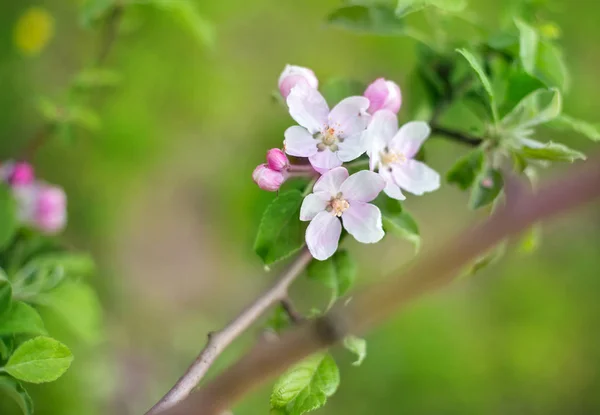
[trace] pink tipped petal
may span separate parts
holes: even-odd
[[[328,148],[324,149],[326,150],[316,152],[315,154],[309,157],[309,160],[314,169],[318,172],[322,174],[334,168],[341,166],[343,163],[339,158],[336,153],[334,153]]]
[[[416,195],[420,195],[437,190],[440,186],[440,176],[437,172],[421,162],[414,160],[409,160],[404,163],[405,164],[393,166],[392,174],[396,183],[401,188]]]
[[[406,198],[402,192],[399,186],[396,184],[391,172],[387,169],[383,169],[378,172],[384,179],[386,183],[384,190],[385,194],[389,197],[398,200],[405,200]]]
[[[267,164],[270,169],[277,171],[282,171],[288,168],[289,162],[288,158],[282,150],[277,148],[273,148],[267,152]]]
[[[412,158],[416,155],[424,141],[429,137],[431,130],[427,123],[420,121],[413,121],[415,122],[410,122],[402,126],[398,132],[393,138],[389,144],[390,148],[403,154],[408,158]]]
[[[343,198],[351,202],[353,201],[368,202],[376,198],[385,187],[385,180],[378,174],[367,170],[363,170],[354,174],[344,181],[340,188],[340,192],[342,192]]]
[[[379,208],[371,204],[356,201],[352,201],[348,209],[343,213],[342,218],[344,228],[358,241],[362,243],[375,243],[380,241],[385,234],[382,225],[382,216]]]
[[[292,126],[287,129],[284,134],[285,138],[284,145],[285,152],[290,155],[300,157],[309,157],[313,155],[317,152],[317,142],[309,132],[305,128],[298,126]]]
[[[370,100],[369,113],[374,114],[381,110],[388,110],[397,114],[401,106],[402,98],[400,89],[398,85],[392,81],[388,81],[383,78],[379,78],[368,86],[364,94],[364,96]]]
[[[328,212],[324,211],[317,214],[310,223],[306,231],[306,242],[310,252],[315,259],[322,261],[331,257],[337,249],[342,229],[341,221],[335,216]]]
[[[355,96],[346,98],[336,105],[331,111],[329,115],[329,126],[335,130],[339,137],[345,138],[363,132],[369,123],[370,117],[366,111],[369,105],[369,100],[364,97]]]
[[[283,80],[279,85],[279,89],[281,94],[283,98],[287,98],[293,88],[297,85],[305,85],[306,87],[310,87],[307,80],[303,76],[299,75],[290,75]]]
[[[308,85],[313,88],[318,88],[318,80],[313,71],[310,69],[304,67],[292,65],[286,65],[286,66],[280,76],[278,83],[280,88],[287,79],[291,77],[299,77],[305,80]]]
[[[312,134],[319,132],[326,126],[329,112],[329,108],[323,96],[315,89],[311,88],[304,84],[299,84],[293,87],[287,98],[287,102],[290,114],[296,122],[307,129]]]
[[[336,196],[340,191],[340,189],[345,180],[350,176],[346,168],[342,167],[337,167],[323,174],[314,185],[313,192],[325,192],[331,196]]]
[[[355,135],[348,137],[341,142],[338,143],[338,149],[337,154],[338,158],[344,162],[348,162],[356,159],[362,155],[366,151],[364,142],[362,134],[355,134]]]
[[[313,219],[317,214],[324,211],[331,197],[330,193],[325,191],[323,192],[318,192],[310,194],[304,198],[301,208],[300,213],[300,221],[309,221]]]
[[[283,173],[270,169],[265,163],[256,167],[252,175],[254,181],[260,188],[264,190],[273,192],[279,190],[280,186],[285,182],[285,176]]]

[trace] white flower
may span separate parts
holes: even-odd
[[[300,126],[294,126],[287,129],[285,133],[284,148],[287,154],[299,157],[308,157],[314,169],[321,173],[325,172],[357,158],[365,152],[362,139],[362,135],[369,122],[370,117],[367,111],[370,104],[368,98],[356,96],[344,99],[330,111],[324,97],[315,89],[299,83],[292,90],[287,99],[290,114]]]
[[[336,251],[343,226],[356,240],[362,243],[375,243],[381,240],[384,235],[381,212],[377,206],[368,203],[377,197],[386,184],[381,177],[374,173],[366,170],[356,173],[349,177],[348,171],[342,167],[337,167],[327,172],[316,182],[312,193],[305,198],[301,207],[300,220],[305,221],[311,221],[306,232],[306,243],[313,257],[318,260],[325,260],[332,256]]]
[[[398,130],[398,123],[396,115],[387,109],[376,112],[364,135],[368,154],[370,158],[370,170],[377,170],[387,183],[384,190],[389,197],[400,200],[405,200],[402,190],[416,195],[420,195],[437,190],[440,186],[440,177],[438,173],[423,163],[414,159],[424,141],[429,137],[431,131],[427,123],[418,121],[407,123]]]

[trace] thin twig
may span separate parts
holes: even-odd
[[[207,343],[194,362],[166,395],[157,402],[145,415],[151,415],[158,414],[185,399],[200,382],[217,357],[239,336],[244,332],[262,315],[270,308],[279,302],[286,301],[289,287],[302,272],[311,260],[313,255],[305,248],[280,276],[274,286],[263,294],[221,330],[210,334]]]
[[[301,323],[305,320],[301,313],[297,311],[291,299],[287,296],[281,300],[280,303],[283,309],[286,313],[290,319],[292,323],[297,324]]]
[[[353,301],[345,308],[337,306],[323,318],[303,324],[297,329],[283,335],[280,341],[263,345],[253,350],[195,394],[169,410],[163,415],[214,415],[231,406],[245,395],[266,381],[280,374],[289,366],[311,354],[328,347],[342,339],[346,333],[362,333],[374,327],[412,301],[451,283],[456,275],[473,260],[506,238],[519,233],[535,223],[558,215],[600,197],[600,157],[589,161],[583,168],[579,167],[566,177],[549,183],[534,193],[529,193],[510,205],[510,209],[502,208],[485,222],[465,232],[422,257],[400,277],[391,278],[355,296]]]
[[[437,125],[432,125],[432,135],[442,135],[455,141],[460,142],[466,144],[470,146],[479,146],[483,141],[483,139],[476,137],[460,132],[441,127]]]

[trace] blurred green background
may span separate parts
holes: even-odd
[[[224,0],[217,2],[197,1],[198,11],[216,27],[215,47],[200,45],[170,14],[141,7],[126,13],[126,24],[106,65],[121,74],[121,84],[93,98],[103,124],[96,134],[78,130],[71,142],[55,140],[39,151],[35,163],[40,175],[67,188],[70,220],[63,242],[77,249],[91,251],[100,264],[94,281],[105,311],[105,337],[99,344],[87,344],[56,327],[51,333],[71,346],[76,358],[70,371],[56,383],[31,387],[38,415],[141,414],[169,388],[201,349],[207,332],[219,328],[270,284],[277,271],[265,272],[252,248],[259,217],[273,195],[259,190],[251,179],[251,171],[263,159],[266,148],[281,146],[284,130],[293,121],[269,96],[285,63],[312,67],[322,81],[335,75],[369,81],[381,75],[397,81],[402,86],[415,62],[415,43],[412,39],[360,36],[326,26],[324,18],[340,0]],[[320,414],[600,414],[600,301],[600,216],[596,204],[545,227],[542,249],[530,255],[511,254],[497,265],[421,301],[367,337],[369,354],[361,368],[351,367],[352,355],[337,349],[343,383]],[[39,96],[59,98],[73,75],[92,60],[98,45],[98,30],[85,30],[80,26],[77,0],[20,1],[0,4],[0,160],[15,157],[43,122],[35,107]],[[599,36],[600,4],[590,1],[567,2],[554,0],[553,18],[563,30],[563,41],[574,82],[565,103],[568,113],[597,122],[600,52],[595,41]],[[439,192],[419,198],[410,196],[406,204],[420,222],[425,248],[480,218],[466,208],[467,195],[445,185]],[[375,246],[360,246],[351,240],[345,243],[360,258],[360,284],[380,279],[412,258],[412,245],[392,238]],[[31,5],[44,8],[54,18],[54,35],[41,53],[26,57],[14,43],[15,23]],[[443,173],[465,149],[436,138],[427,145],[429,164]],[[316,284],[301,278],[294,286],[292,295],[303,311],[326,304],[327,294]],[[509,2],[471,1],[471,10],[490,27],[498,26],[498,14]],[[268,386],[233,409],[236,415],[268,414]],[[261,333],[257,326],[226,352],[212,371],[213,375],[250,347]],[[591,143],[572,135],[558,138],[573,148],[591,151]],[[0,414],[13,414],[12,406],[0,397]],[[561,166],[542,175],[560,175]]]

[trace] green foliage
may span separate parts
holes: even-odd
[[[12,240],[17,230],[17,223],[15,202],[8,187],[4,183],[0,183],[0,225],[1,223],[0,232],[0,250],[4,249]]]
[[[455,184],[462,190],[467,190],[472,186],[476,179],[483,169],[485,157],[484,158],[484,153],[481,149],[477,149],[470,152],[458,160],[451,169],[447,172],[446,177],[448,183]]]
[[[0,395],[3,394],[9,397],[16,402],[24,415],[32,415],[34,411],[33,401],[20,382],[15,379],[5,375],[0,375]]]
[[[320,282],[332,290],[332,297],[330,306],[339,298],[345,295],[352,287],[356,279],[357,267],[355,261],[346,250],[340,250],[332,257],[325,261],[312,260],[307,269],[308,278]]]
[[[403,17],[407,15],[421,10],[427,7],[432,6],[448,12],[459,12],[465,9],[467,5],[467,0],[398,0],[398,3],[396,13],[399,17]]]
[[[15,301],[9,311],[0,316],[0,336],[16,334],[25,334],[34,335],[47,334],[42,319],[36,310],[30,306],[20,301]]]
[[[535,147],[523,147],[521,154],[527,159],[551,161],[562,162],[573,162],[577,160],[585,160],[586,158],[584,154],[578,151],[572,149],[562,144],[552,142],[548,142]]]
[[[38,109],[43,118],[48,122],[56,126],[63,131],[67,130],[75,126],[80,127],[89,131],[94,132],[99,131],[101,124],[101,120],[95,111],[88,107],[80,105],[68,104],[70,105],[60,105],[47,98],[43,97],[38,100]]]
[[[511,133],[518,132],[516,134],[529,133],[531,128],[551,121],[557,118],[560,114],[562,110],[562,96],[558,89],[539,89],[526,96],[511,112],[502,119],[501,124],[504,132]]]
[[[269,265],[284,259],[296,252],[304,246],[304,233],[305,227],[299,219],[299,212],[303,197],[300,191],[292,190],[281,194],[267,207],[260,224],[254,248],[256,253],[260,256],[266,265]]]
[[[470,206],[473,209],[478,209],[494,202],[499,195],[503,188],[504,184],[503,176],[498,170],[491,168],[487,168],[479,175],[471,193]]]
[[[30,383],[42,383],[54,381],[64,374],[71,364],[73,357],[70,350],[66,346],[54,339],[47,337],[37,337],[21,344],[14,352],[5,365],[3,369],[12,376],[19,380]]]
[[[101,68],[91,68],[83,71],[77,75],[73,83],[73,87],[83,90],[88,90],[100,88],[113,87],[120,83],[121,79],[120,75],[116,72],[112,70]]]
[[[274,387],[270,400],[272,408],[283,414],[290,415],[299,415],[322,407],[326,402],[328,397],[332,397],[339,385],[339,370],[333,358],[327,353],[320,353],[311,356],[291,368],[279,378]]]
[[[384,195],[381,195],[373,202],[381,209],[383,226],[385,232],[406,240],[410,242],[414,245],[417,252],[419,251],[421,242],[420,232],[417,224],[413,217],[404,209],[399,201],[389,198]]]
[[[457,52],[461,54],[467,61],[475,72],[479,78],[489,98],[490,102],[490,106],[492,113],[494,121],[497,122],[499,118],[498,113],[495,94],[493,89],[492,84],[488,76],[480,62],[476,56],[471,52],[465,49],[457,49]]]
[[[0,269],[0,316],[1,316],[10,309],[12,300],[12,286],[10,282],[2,269]]]
[[[84,0],[81,7],[80,14],[80,23],[85,27],[90,27],[94,23],[104,17],[108,12],[115,4],[115,0]]]
[[[357,356],[357,360],[352,364],[355,366],[360,366],[366,357],[367,355],[367,345],[366,340],[355,336],[346,336],[343,341],[344,347],[353,353]]]
[[[363,33],[367,33],[379,35],[386,35],[390,36],[406,34],[404,22],[398,17],[392,7],[384,5],[374,5],[368,6],[356,5],[354,6],[342,7],[334,11],[327,17],[327,21],[333,25],[345,29]]]
[[[211,22],[204,18],[199,12],[195,4],[190,0],[181,0],[177,1],[169,0],[151,0],[147,2],[163,11],[168,13],[192,35],[199,45],[203,46],[214,47],[216,39],[215,29]]]
[[[594,141],[600,141],[600,126],[592,124],[588,122],[574,118],[565,114],[561,114],[561,115],[549,123],[548,126],[555,129],[563,131],[574,131],[585,136],[590,139]]]

